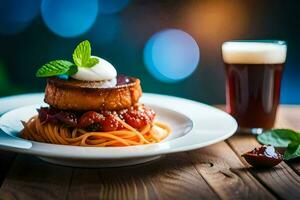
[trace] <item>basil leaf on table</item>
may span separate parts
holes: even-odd
[[[287,160],[295,158],[300,156],[300,133],[297,132],[289,129],[272,129],[274,130],[267,131],[262,134],[257,136],[258,141],[263,144],[267,144],[272,145],[275,147],[287,147],[287,148],[284,154],[284,159]]]
[[[288,146],[286,152],[284,154],[284,159],[288,160],[291,159],[295,158],[300,156],[300,143],[298,142],[291,142]]]
[[[298,141],[300,144],[300,134],[292,130],[288,129],[275,129],[273,130],[267,131],[262,134],[258,135],[257,138],[260,143],[274,145],[272,146],[279,147],[287,147],[289,143],[293,141]]]

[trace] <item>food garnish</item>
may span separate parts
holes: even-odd
[[[274,130],[267,131],[257,136],[258,141],[263,144],[267,144],[272,145],[275,147],[282,147],[286,148],[286,151],[285,151],[283,156],[284,160],[287,160],[295,158],[300,157],[300,133],[296,131],[289,129],[272,129]]]
[[[253,150],[243,154],[242,157],[244,157],[247,162],[254,167],[271,167],[275,166],[280,163],[283,159],[283,158],[282,154],[275,149],[274,146],[268,145],[264,145],[260,147],[253,149]]]
[[[140,145],[158,143],[167,137],[171,132],[170,127],[166,124],[155,120],[155,112],[150,108],[139,102],[142,92],[139,78],[120,75],[118,76],[115,68],[111,63],[104,59],[91,54],[91,45],[86,39],[76,47],[73,53],[73,62],[65,60],[54,60],[42,66],[36,73],[36,77],[48,77],[45,92],[45,96],[44,101],[50,106],[38,108],[38,114],[30,118],[27,122],[23,122],[24,129],[21,132],[21,137],[33,141],[54,144],[79,146],[100,147],[114,147]]]
[[[86,68],[90,68],[99,63],[99,59],[96,58],[91,56],[91,46],[89,40],[84,40],[86,41],[81,42],[75,49],[73,53],[73,63],[69,61],[65,60],[54,60],[47,63],[40,67],[36,73],[37,78],[38,77],[48,77],[60,75],[68,75],[72,76],[73,75],[78,71],[78,67]]]

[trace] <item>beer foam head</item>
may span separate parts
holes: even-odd
[[[231,41],[223,43],[222,47],[222,51],[223,59],[225,63],[234,64],[279,64],[284,63],[286,59],[286,55],[287,47],[284,41],[279,41],[273,42],[263,41]]]

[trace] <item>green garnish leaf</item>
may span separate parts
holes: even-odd
[[[70,68],[66,74],[70,76],[75,75],[78,71],[78,67],[77,66],[73,64]]]
[[[99,63],[99,59],[97,58],[90,58],[88,62],[86,63],[86,67],[90,68],[91,67],[92,67],[97,64]]]
[[[284,159],[287,160],[295,158],[300,156],[300,143],[298,142],[292,142],[288,145],[287,149],[284,154]]]
[[[267,131],[262,134],[258,135],[257,138],[260,143],[265,144],[273,145],[275,147],[287,147],[287,149],[284,154],[284,159],[288,160],[294,158],[299,157],[300,155],[300,133],[290,129],[272,129],[274,130]]]
[[[73,60],[76,65],[76,66],[81,67],[91,68],[92,67],[100,61],[96,58],[92,58],[91,55],[91,46],[88,40],[84,40],[86,41],[81,42],[75,49],[73,53]]]
[[[89,41],[85,40],[86,41],[81,42],[75,49],[73,53],[73,60],[76,65],[80,67],[84,67],[85,65],[88,61],[91,56],[91,47]]]
[[[99,59],[95,57],[91,57],[91,46],[88,40],[84,40],[86,41],[81,42],[75,49],[72,56],[73,56],[73,60],[75,64],[66,60],[55,60],[48,63],[44,65],[36,72],[36,76],[39,77],[47,77],[61,75],[67,75],[71,76],[77,73],[78,71],[78,67],[81,67],[90,68],[99,63]]]
[[[299,140],[300,143],[300,134],[292,130],[288,129],[272,129],[274,130],[267,131],[262,134],[258,135],[257,138],[260,143],[274,145],[272,146],[279,147],[287,147],[290,142],[295,140]]]
[[[67,74],[70,75],[69,72],[69,71],[73,74],[75,70],[74,67],[76,67],[73,63],[66,60],[54,60],[44,65],[36,72],[36,76],[39,77],[46,77],[59,75],[63,74]],[[70,69],[71,69],[73,70],[70,71]]]

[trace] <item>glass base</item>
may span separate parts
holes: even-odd
[[[260,134],[264,132],[266,130],[262,128],[247,128],[239,127],[238,129],[238,133],[247,134],[259,135]]]

